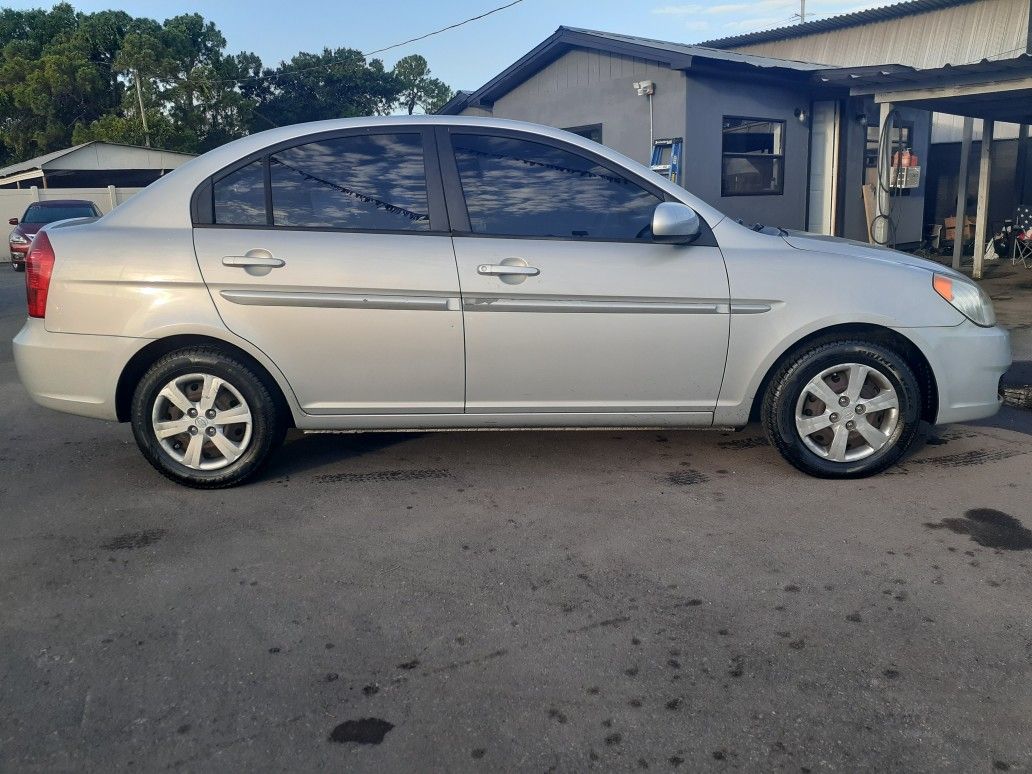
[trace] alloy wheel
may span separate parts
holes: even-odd
[[[240,392],[227,380],[210,374],[193,373],[173,378],[159,391],[154,401],[151,415],[153,432],[161,447],[173,460],[191,469],[209,471],[223,468],[233,463],[243,455],[251,441],[253,420],[250,409]]]
[[[823,370],[809,381],[801,391],[795,408],[795,421],[797,432],[807,447],[821,458],[834,462],[854,462],[873,455],[885,447],[892,440],[900,420],[899,398],[888,377],[875,367],[858,363],[844,363]]]

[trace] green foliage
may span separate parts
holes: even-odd
[[[226,54],[227,41],[215,25],[196,13],[179,15],[161,22],[116,11],[81,13],[65,2],[50,9],[15,10],[0,7],[0,166],[90,140],[145,144],[186,152],[202,152],[249,133],[298,122],[422,109],[430,113],[451,97],[451,89],[432,76],[423,56],[405,56],[388,72],[380,59],[367,60],[356,48],[325,49],[320,53],[302,52],[270,69],[253,53]]]

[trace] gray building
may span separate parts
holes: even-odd
[[[919,244],[927,224],[954,212],[938,212],[934,203],[950,201],[950,174],[956,190],[957,166],[954,152],[948,174],[929,175],[933,111],[910,103],[895,104],[895,122],[882,137],[882,114],[889,111],[871,93],[856,93],[842,71],[893,62],[889,70],[902,80],[987,58],[1024,57],[1030,51],[1029,0],[917,0],[765,32],[690,45],[563,27],[478,90],[460,93],[440,112],[515,118],[574,130],[646,164],[649,160],[653,138],[679,137],[684,141],[683,168],[678,182],[734,218],[868,240],[871,204],[863,190],[877,183],[878,148],[883,138],[909,149],[923,168],[892,199],[892,242],[903,245]],[[936,125],[947,132],[960,118],[937,116]],[[654,94],[641,97],[634,85],[650,81]]]

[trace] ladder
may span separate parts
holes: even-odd
[[[672,182],[680,185],[681,169],[681,161],[683,142],[682,137],[658,139],[654,140],[650,165],[651,169],[665,177]]]

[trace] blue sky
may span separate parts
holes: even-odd
[[[564,24],[689,43],[792,23],[799,10],[799,0],[717,0],[713,2],[681,2],[677,0],[523,0],[520,4],[489,17],[429,39],[380,55],[388,66],[402,56],[412,53],[424,54],[436,75],[456,89],[475,89]],[[221,0],[209,3],[142,0],[72,0],[74,7],[84,11],[119,8],[135,15],[160,19],[194,10],[217,23],[228,41],[227,51],[253,50],[270,66],[298,51],[347,46],[369,52],[503,5],[506,0],[351,0],[333,3],[322,0],[296,0],[274,3],[249,0]],[[865,3],[861,0],[806,0],[808,19],[893,3],[892,0]],[[23,8],[46,6],[50,3],[0,0],[1,6]]]

